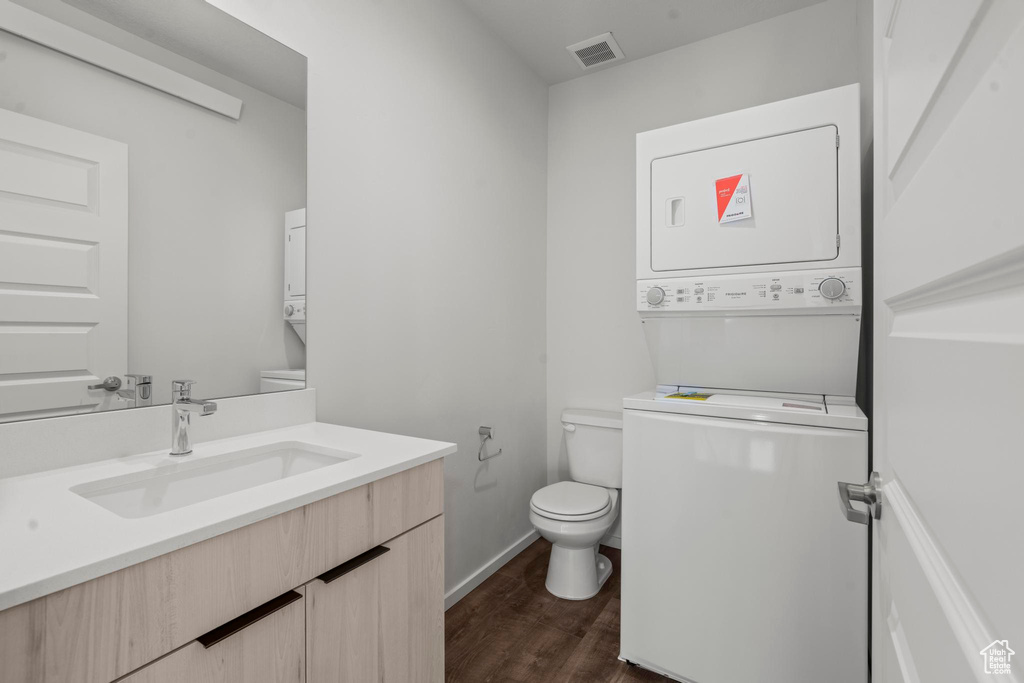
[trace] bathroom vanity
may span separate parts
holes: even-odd
[[[171,458],[166,451],[101,461],[0,480],[0,536],[5,540],[0,581],[0,677],[2,683],[213,682],[440,681],[443,675],[443,456],[455,451],[452,444],[317,423],[301,425],[198,444],[187,458]]]

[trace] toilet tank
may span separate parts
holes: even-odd
[[[561,419],[565,434],[570,476],[573,481],[618,489],[622,487],[622,413],[580,409],[566,409],[562,414]]]

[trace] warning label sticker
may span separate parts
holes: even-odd
[[[752,217],[752,204],[749,175],[744,173],[716,180],[715,185],[719,223],[724,224]]]
[[[674,399],[705,401],[714,395],[710,393],[690,392],[684,392],[680,393],[667,394],[665,398]]]

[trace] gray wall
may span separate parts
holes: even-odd
[[[259,392],[258,370],[304,366],[305,347],[283,320],[283,213],[305,204],[305,111],[191,63],[185,70],[244,100],[242,120],[238,122],[1,31],[0,107],[128,144],[129,154],[129,371],[154,374],[156,402],[168,403],[171,379],[186,377],[198,380],[196,396],[219,397]]]
[[[317,394],[319,420],[457,442],[460,452],[446,459],[446,588],[452,589],[532,530],[527,510],[531,494],[545,483],[544,406],[545,356],[544,307],[547,87],[460,3],[453,0],[345,0],[308,0],[302,3],[213,0],[216,4],[309,57],[309,148],[308,377]],[[502,455],[481,465],[476,459],[480,425],[493,426]]]
[[[549,481],[567,478],[567,465],[559,417],[565,406],[620,410],[622,397],[652,389],[656,381],[635,307],[635,135],[639,132],[857,82],[860,76],[857,24],[865,3],[846,0],[832,0],[686,46],[551,87],[548,140],[547,335],[547,446]]]

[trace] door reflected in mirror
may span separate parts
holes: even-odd
[[[126,3],[121,0],[4,0],[0,21],[0,175],[0,422],[169,403],[172,379],[195,379],[197,398],[215,398],[300,388],[305,386],[306,58],[201,0]]]

